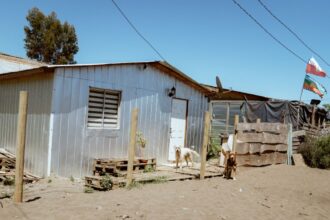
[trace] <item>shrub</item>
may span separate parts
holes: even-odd
[[[140,188],[141,186],[141,184],[140,183],[136,181],[131,181],[133,182],[125,187],[129,190],[130,190],[134,188]]]
[[[15,184],[15,177],[7,177],[3,182],[4,185],[11,186]]]
[[[111,190],[113,186],[113,182],[110,176],[111,175],[105,174],[107,175],[101,177],[103,178],[100,181],[100,186],[105,190]]]
[[[94,191],[94,189],[90,187],[85,187],[84,189],[84,193],[93,193]]]
[[[219,153],[221,149],[221,147],[213,141],[211,139],[209,146],[207,154],[207,160],[212,158],[216,158],[219,157]]]
[[[330,134],[329,136],[318,138],[319,139],[308,137],[307,136],[306,141],[299,151],[302,155],[304,159],[306,164],[311,167],[315,167],[323,169],[329,169],[330,167]]]
[[[146,165],[143,172],[145,173],[154,172],[155,172],[155,170],[153,166],[151,165]]]

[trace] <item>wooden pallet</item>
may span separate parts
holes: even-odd
[[[85,186],[100,190],[105,190],[101,185],[102,177],[98,176],[86,176],[85,179]],[[114,189],[125,186],[126,185],[121,182],[117,181],[113,179],[112,178],[113,184],[112,189]]]
[[[15,169],[15,160],[14,158],[0,157],[0,170],[10,171],[11,169]]]
[[[4,149],[0,148],[0,182],[4,182],[7,180],[16,178],[15,177],[15,172],[16,160],[15,155],[12,154]],[[36,181],[40,179],[40,177],[35,176],[25,171],[24,174],[23,179],[24,183],[31,183]]]
[[[93,169],[93,174],[96,175],[103,175],[108,174],[114,176],[125,176],[127,171],[128,161],[127,159],[96,159],[94,160]],[[143,171],[148,166],[152,166],[153,169],[156,169],[156,158],[146,159],[141,158],[137,158],[134,160],[133,167],[134,171]]]

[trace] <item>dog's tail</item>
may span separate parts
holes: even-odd
[[[200,156],[195,150],[191,150],[191,151],[195,156],[200,157]]]

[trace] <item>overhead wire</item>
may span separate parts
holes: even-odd
[[[313,53],[318,57],[325,63],[329,66],[330,66],[330,64],[317,52],[308,45],[300,36],[289,27],[280,19],[260,0],[258,0],[259,4],[275,19],[287,29],[291,34],[295,36],[295,38],[303,44],[309,51]]]
[[[146,42],[144,43],[147,43],[150,47],[162,60],[166,61],[166,60],[156,48],[152,45],[150,41],[145,38],[142,34],[135,26],[130,20],[119,6],[115,1],[116,0],[112,0],[112,2],[117,9],[123,17],[131,27],[137,34],[138,35]]]
[[[234,4],[235,4],[248,16],[265,32],[274,40],[289,52],[304,63],[308,63],[308,61],[303,58],[296,53],[283,43],[278,39],[269,31],[254,17],[242,6],[235,0],[232,0]]]

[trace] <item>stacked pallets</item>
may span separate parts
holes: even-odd
[[[94,188],[99,189],[103,189],[101,183],[103,176],[108,175],[112,178],[114,187],[119,187],[125,184],[121,181],[116,181],[123,178],[120,177],[125,177],[127,173],[128,159],[117,159],[119,158],[111,159],[107,159],[101,158],[103,159],[94,159],[93,166],[93,176],[85,176],[85,185]],[[146,158],[135,158],[133,164],[133,168],[134,172],[142,172],[147,169],[156,170],[156,158],[144,159]]]
[[[15,170],[16,160],[15,155],[14,155],[3,149],[0,149],[0,182],[6,183],[7,182],[11,180],[12,181],[14,180],[15,174]],[[23,179],[25,183],[29,183],[37,181],[39,178],[33,175],[26,172],[25,171]]]

